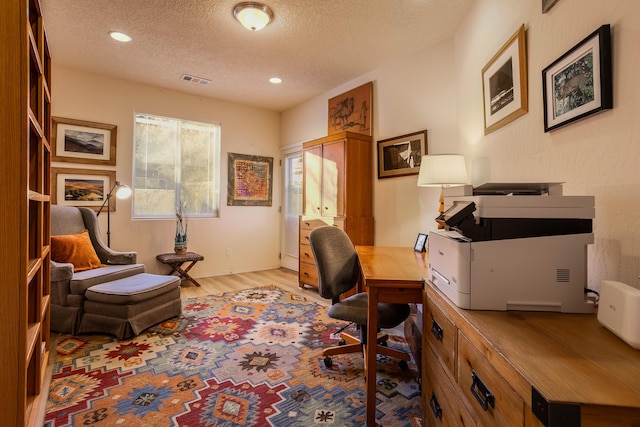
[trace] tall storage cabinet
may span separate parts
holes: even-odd
[[[309,235],[312,229],[324,225],[331,225],[340,227],[346,231],[354,245],[372,245],[374,237],[373,198],[373,150],[371,137],[349,132],[344,132],[304,143],[303,148],[303,214],[300,218],[299,227],[300,242],[299,257],[299,285],[318,286],[318,278],[314,260],[309,244]]]
[[[7,0],[0,3],[0,27],[3,33],[0,51],[2,110],[0,117],[0,163],[3,173],[3,187],[0,199],[0,234],[2,241],[0,248],[1,277],[0,294],[0,323],[2,327],[2,344],[0,348],[0,399],[3,403],[2,424],[21,427],[35,425],[38,414],[43,410],[41,405],[50,345],[49,319],[50,293],[50,136],[51,130],[50,57],[39,0]]]

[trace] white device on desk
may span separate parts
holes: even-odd
[[[594,215],[594,198],[590,196],[572,196],[552,195],[542,191],[544,184],[535,184],[536,193],[531,195],[490,195],[490,185],[478,188],[483,195],[445,196],[445,200],[451,207],[436,219],[446,226],[446,231],[431,232],[429,239],[429,260],[430,280],[457,306],[467,309],[549,311],[573,313],[593,313],[594,303],[585,296],[587,280],[587,245],[593,243],[592,222]],[[517,188],[518,184],[509,184],[510,188]],[[480,213],[478,217],[473,216],[476,209]]]
[[[599,322],[605,327],[635,349],[640,349],[640,290],[623,283],[615,281],[603,280],[601,284],[597,317]]]

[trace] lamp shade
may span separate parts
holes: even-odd
[[[420,186],[440,186],[438,187],[457,185],[463,185],[467,183],[467,175],[465,159],[463,155],[455,154],[439,154],[435,155],[426,155],[422,156],[417,185]]]
[[[132,193],[131,188],[126,185],[117,183],[116,197],[119,199],[125,199],[129,197]]]

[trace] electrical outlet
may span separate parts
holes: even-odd
[[[226,256],[229,257],[232,255],[232,250],[231,248],[227,248],[226,251]]]

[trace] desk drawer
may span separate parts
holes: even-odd
[[[524,426],[524,403],[504,379],[489,363],[461,332],[458,338],[459,352],[458,383],[470,405],[485,426],[506,427]]]
[[[427,356],[425,359],[426,382],[423,386],[424,399],[423,401],[424,407],[423,411],[427,426],[449,427],[477,426],[476,421],[464,401],[460,396],[456,386],[451,382],[450,378],[445,369],[435,355],[430,349],[426,349]]]
[[[431,298],[427,298],[426,316],[424,322],[424,330],[423,334],[426,334],[428,346],[433,348],[436,353],[449,370],[450,374],[453,378],[457,378],[456,366],[455,362],[457,337],[456,328],[454,324],[434,302]]]

